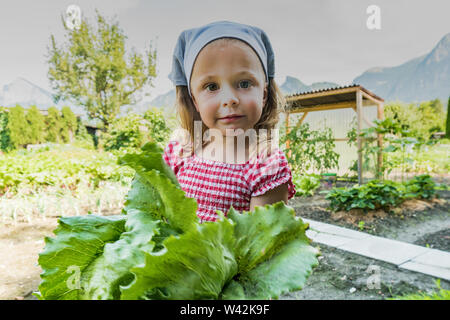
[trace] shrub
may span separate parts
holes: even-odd
[[[14,147],[11,140],[11,132],[10,132],[8,124],[9,120],[9,110],[3,107],[0,107],[0,149],[3,151],[7,152],[13,149],[14,149]]]
[[[28,143],[33,144],[37,144],[45,142],[44,136],[45,128],[45,122],[44,117],[36,106],[31,106],[28,110],[26,116],[27,123],[29,127],[29,132]]]
[[[144,136],[140,129],[142,118],[140,115],[134,114],[130,114],[124,117],[114,119],[111,123],[106,132],[102,132],[100,139],[100,143],[103,148],[107,151],[112,150],[117,150],[123,148],[140,148],[145,141]]]
[[[386,181],[372,180],[366,184],[353,186],[352,188],[334,188],[326,195],[326,199],[330,200],[330,207],[333,211],[344,210],[348,211],[352,209],[362,209],[365,211],[368,209],[390,209],[390,207],[397,205],[403,201],[403,194],[397,183],[392,181]]]
[[[317,190],[320,186],[320,177],[317,175],[312,174],[310,175],[300,175],[294,174],[293,177],[293,183],[295,184],[296,192],[296,196],[310,196],[314,195],[315,190]]]
[[[430,199],[436,196],[436,185],[429,175],[419,175],[406,182],[402,183],[387,180],[381,181],[377,180],[373,180],[363,185],[357,185],[350,188],[335,188],[327,192],[326,199],[330,200],[330,209],[334,211],[342,210],[361,209],[365,211],[369,209],[380,209],[389,210],[393,207],[401,203],[406,199],[418,198],[421,199]]]
[[[28,142],[29,132],[29,128],[26,119],[24,110],[19,104],[14,107],[10,108],[8,119],[8,126],[11,142],[14,149],[25,146]]]
[[[405,183],[406,193],[404,197],[409,198],[430,199],[435,197],[436,193],[436,184],[429,175],[420,175],[413,178]]]

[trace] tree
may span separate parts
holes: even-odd
[[[28,127],[25,115],[24,109],[20,105],[16,105],[15,107],[10,108],[8,123],[8,128],[10,133],[10,137],[12,144],[15,149],[25,146],[28,142],[29,138]]]
[[[45,141],[44,133],[45,127],[45,122],[44,117],[36,106],[31,106],[28,110],[26,116],[27,123],[29,127],[29,143],[34,144],[41,143]]]
[[[154,51],[151,44],[146,54],[145,62],[143,56],[135,52],[134,47],[126,62],[125,51],[125,41],[126,37],[117,22],[107,22],[96,9],[98,27],[96,31],[84,18],[79,28],[70,29],[63,20],[64,27],[67,31],[68,42],[59,48],[52,34],[48,57],[49,69],[48,76],[55,93],[54,97],[55,103],[62,99],[67,99],[85,107],[90,118],[101,120],[106,128],[119,113],[122,106],[138,103],[137,93],[147,84],[153,87],[152,81],[156,74],[156,48]]]
[[[63,140],[65,143],[73,141],[74,135],[77,129],[77,118],[75,114],[71,111],[70,107],[66,106],[64,106],[61,110],[63,124],[61,130],[61,136]]]
[[[11,134],[8,123],[9,123],[9,116],[10,110],[4,107],[0,107],[0,150],[8,152],[14,149],[13,143],[12,143],[10,134]]]
[[[447,112],[446,129],[446,138],[450,139],[450,96],[449,96],[447,108]]]
[[[60,143],[61,139],[60,135],[61,129],[61,120],[60,111],[55,107],[51,107],[49,108],[48,109],[48,114],[46,118],[46,122],[47,132],[46,140],[50,142]]]

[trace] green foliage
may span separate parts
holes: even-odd
[[[89,134],[87,130],[85,125],[81,119],[82,118],[77,118],[77,125],[75,133],[75,140],[72,145],[82,148],[94,150],[95,148],[95,144],[93,136]]]
[[[70,107],[66,106],[64,106],[61,110],[61,137],[63,142],[66,143],[71,142],[75,133],[77,129],[77,118],[75,114],[71,111]]]
[[[120,181],[126,177],[132,177],[132,174],[128,168],[121,167],[116,164],[116,157],[110,154],[96,151],[91,151],[70,146],[68,147],[58,146],[52,147],[48,146],[34,151],[19,150],[11,152],[0,158],[0,195],[7,191],[15,195],[22,188],[31,190],[37,192],[49,186],[53,186],[67,188],[76,191],[80,183],[85,182],[96,188],[101,181]]]
[[[37,144],[42,143],[46,140],[44,135],[46,127],[44,117],[36,106],[31,106],[28,110],[26,115],[26,119],[29,127],[29,132],[28,143],[33,144]]]
[[[51,142],[60,143],[62,139],[60,134],[61,132],[62,124],[60,112],[56,107],[50,107],[48,110],[48,114],[45,119],[47,131],[46,141]]]
[[[285,143],[288,139],[290,142],[290,148],[292,155],[287,159],[291,167],[294,172],[302,174],[310,170],[322,172],[328,169],[337,168],[339,158],[339,154],[334,151],[335,146],[331,128],[326,128],[322,130],[311,130],[308,123],[302,123],[298,122],[296,126],[291,129],[289,133],[281,135],[280,142]]]
[[[411,136],[412,133],[407,126],[391,118],[386,118],[383,120],[374,120],[375,126],[361,130],[360,136],[362,140],[363,170],[372,172],[376,177],[381,178],[390,173],[394,168],[400,168],[402,173],[402,179],[409,166],[413,165],[415,160],[415,156],[420,153],[423,149],[438,143],[434,140],[425,140],[422,138],[418,138]],[[357,136],[356,129],[354,126],[347,134],[348,144],[357,146]],[[380,167],[377,166],[377,157],[379,152],[383,152],[383,165]],[[376,142],[378,134],[383,135],[383,149]],[[356,171],[358,165],[353,165],[350,169]]]
[[[123,117],[115,119],[111,122],[107,132],[102,133],[101,140],[101,144],[105,150],[117,150],[125,148],[138,149],[148,142],[156,142],[161,148],[170,137],[170,130],[167,126],[164,118],[161,112],[155,108],[152,110],[148,110],[143,116],[136,114],[129,114]]]
[[[186,197],[173,172],[162,159],[163,149],[155,143],[147,143],[140,154],[126,154],[118,163],[134,168],[135,174],[122,214],[118,216],[102,217],[95,215],[61,218],[54,238],[46,238],[46,245],[38,260],[43,271],[37,296],[41,299],[127,299],[273,299],[284,293],[302,288],[317,262],[318,250],[310,246],[310,240],[304,235],[308,225],[295,215],[295,211],[283,202],[257,207],[251,212],[237,212],[231,207],[226,217],[219,209],[219,221],[199,224],[196,214],[197,206],[195,199]]]
[[[440,282],[440,278],[435,281],[437,289],[437,290],[429,293],[421,292],[410,294],[395,296],[391,298],[386,299],[389,300],[450,300],[450,290],[446,290],[441,288]]]
[[[373,180],[366,184],[353,186],[352,188],[334,188],[328,192],[325,198],[330,201],[330,209],[334,211],[344,210],[348,211],[352,209],[361,209],[366,210],[371,209],[373,210],[382,208],[383,209],[388,209],[393,206],[398,205],[402,200],[402,194],[398,187],[396,182]]]
[[[407,131],[409,132],[408,136],[413,137],[427,141],[431,137],[434,132],[444,131],[445,127],[445,114],[443,106],[439,98],[431,101],[426,101],[419,104],[405,104],[397,103],[387,104],[384,108],[384,114],[385,118],[389,118],[400,126],[403,131]]]
[[[11,132],[10,132],[8,124],[9,120],[9,109],[2,107],[0,107],[0,150],[7,152],[15,148],[11,140]]]
[[[295,184],[296,192],[296,196],[313,196],[315,191],[320,187],[320,176],[318,175],[313,174],[307,175],[303,175],[293,174],[293,183]]]
[[[360,185],[356,185],[350,188],[334,188],[328,192],[325,198],[330,201],[330,209],[334,211],[344,210],[348,211],[352,209],[362,209],[365,211],[370,210],[383,209],[388,211],[393,207],[398,205],[406,199],[416,198],[429,199],[435,197],[436,193],[435,189],[436,185],[429,175],[420,175],[404,183],[400,183],[387,180],[382,181],[376,180],[369,181],[367,184]]]
[[[436,195],[436,184],[429,175],[420,175],[414,177],[405,183],[404,182],[405,188],[405,193],[404,197],[407,198],[430,199],[434,198]]]
[[[96,9],[97,29],[90,25],[86,19],[82,20],[80,27],[72,30],[64,26],[67,32],[68,42],[58,47],[52,34],[48,55],[49,70],[48,75],[54,91],[56,101],[63,99],[71,100],[76,104],[85,107],[88,114],[91,118],[101,120],[106,128],[119,115],[121,106],[136,104],[138,100],[137,93],[148,84],[153,86],[152,80],[156,75],[156,52],[151,45],[144,58],[134,50],[126,58],[125,41],[126,37],[118,22],[107,22]]]
[[[123,148],[140,148],[144,143],[144,133],[140,129],[142,118],[139,114],[129,114],[124,117],[113,119],[110,124],[107,132],[102,132],[100,139],[100,143],[103,148],[107,151],[112,150],[117,150]]]
[[[14,107],[10,108],[8,119],[8,127],[10,138],[12,144],[14,149],[25,146],[28,142],[29,132],[29,128],[26,121],[25,112],[21,106],[17,105]]]
[[[171,131],[167,124],[163,114],[159,109],[153,107],[145,112],[143,116],[147,127],[149,131],[149,141],[157,142],[161,146],[165,145],[168,140],[169,140]]]

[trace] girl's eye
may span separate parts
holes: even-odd
[[[246,80],[244,80],[239,83],[241,84],[243,83],[246,84],[248,85],[244,85],[243,89],[244,88],[249,88],[250,84],[250,81]]]
[[[217,85],[214,83],[210,83],[212,84],[209,84],[205,87],[206,89],[211,88],[211,85],[212,87],[217,89]],[[210,89],[212,90],[207,90],[209,91],[213,91],[216,89]]]

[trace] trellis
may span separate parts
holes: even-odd
[[[362,161],[362,139],[360,136],[364,121],[369,127],[375,125],[365,117],[363,107],[376,105],[377,109],[377,119],[382,120],[384,116],[384,100],[360,85],[354,83],[354,85],[321,90],[302,93],[286,96],[287,105],[285,115],[285,122],[287,134],[290,131],[289,122],[290,115],[295,114],[302,113],[299,123],[302,123],[310,112],[342,109],[352,108],[356,113],[357,117],[357,145],[358,183],[363,184]],[[382,166],[383,156],[381,151],[383,142],[382,135],[378,134],[377,139],[377,143],[381,150],[377,155],[377,173]],[[285,146],[288,151],[287,157],[291,157],[291,151],[289,148],[290,141],[288,139]],[[335,141],[345,141],[349,138],[336,138]]]

